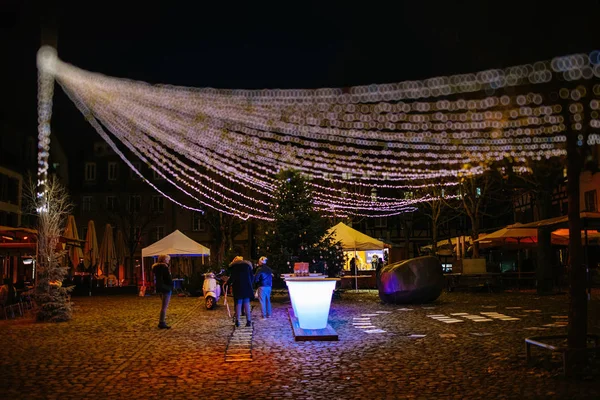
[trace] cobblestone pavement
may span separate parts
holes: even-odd
[[[600,380],[596,369],[578,378],[562,378],[559,359],[543,349],[534,349],[535,364],[526,366],[524,338],[528,336],[565,333],[563,318],[568,307],[566,295],[539,297],[532,293],[444,293],[434,304],[401,306],[381,304],[375,293],[345,293],[331,305],[330,322],[339,335],[339,342],[295,342],[287,314],[289,303],[284,296],[274,296],[274,317],[266,320],[257,319],[258,307],[254,307],[255,327],[251,362],[224,363],[224,353],[233,327],[223,305],[212,311],[204,310],[201,298],[173,297],[167,318],[172,330],[157,330],[160,299],[154,296],[142,297],[129,296],[73,297],[76,310],[73,321],[56,324],[34,323],[30,317],[0,322],[0,397],[6,399],[232,399],[236,398],[259,399],[428,399],[432,398],[453,399],[600,399]],[[598,295],[590,303],[590,331],[600,333]],[[488,320],[481,322],[473,320],[475,314]],[[501,319],[498,314],[520,319]]]

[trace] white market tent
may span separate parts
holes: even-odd
[[[149,246],[142,249],[142,277],[143,285],[145,285],[145,275],[143,261],[144,257],[148,257],[157,256],[161,254],[167,254],[171,256],[201,256],[210,255],[210,249],[196,242],[182,233],[181,231],[175,230],[174,232]]]

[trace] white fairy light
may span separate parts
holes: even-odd
[[[39,53],[40,83],[40,168],[47,164],[52,89],[41,84],[54,77],[71,97],[93,126],[132,169],[132,164],[103,129],[99,122],[136,157],[145,162],[168,182],[195,202],[243,218],[269,219],[268,208],[276,184],[274,176],[280,170],[294,168],[308,177],[319,198],[314,203],[324,211],[333,210],[347,215],[374,216],[394,215],[413,209],[415,204],[431,199],[426,196],[412,200],[378,195],[375,200],[361,193],[362,188],[388,190],[426,188],[434,182],[436,186],[455,186],[460,176],[481,174],[495,161],[510,159],[516,172],[527,173],[526,160],[563,156],[566,128],[583,129],[584,118],[581,103],[587,94],[584,86],[560,91],[559,98],[574,102],[568,107],[573,121],[564,121],[561,106],[550,96],[537,92],[469,99],[440,99],[436,97],[484,91],[492,94],[496,89],[524,84],[541,85],[556,77],[569,80],[591,79],[599,75],[597,53],[559,57],[550,61],[426,80],[354,87],[349,89],[283,90],[223,90],[208,88],[198,89],[146,83],[114,78],[81,70],[60,61],[53,50],[43,49]],[[600,115],[590,118],[589,127],[597,128]],[[600,109],[600,103],[593,98],[590,103],[591,110]],[[343,192],[335,186],[352,187],[357,190]],[[600,85],[593,85],[593,93],[600,96]],[[592,133],[588,141],[598,140]]]

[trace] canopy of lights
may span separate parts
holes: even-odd
[[[343,88],[305,89],[232,90],[156,85],[89,72],[61,61],[52,47],[42,47],[38,54],[39,86],[39,174],[42,185],[47,174],[54,81],[58,83],[98,133],[136,174],[166,197],[185,208],[202,211],[208,207],[241,218],[271,219],[269,209],[278,170],[293,169],[300,171],[315,190],[315,206],[323,212],[351,216],[382,217],[413,211],[416,204],[434,198],[423,190],[431,186],[453,186],[464,176],[483,174],[495,161],[508,160],[517,173],[527,173],[527,161],[566,155],[566,135],[572,132],[592,144],[600,141],[595,131],[600,125],[600,86],[594,82],[600,77],[600,52],[572,55],[520,66],[414,81]],[[184,195],[175,196],[137,166],[147,164],[153,176],[159,176]],[[417,191],[424,195],[407,198],[406,192]]]

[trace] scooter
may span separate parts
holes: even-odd
[[[208,310],[214,309],[220,297],[221,292],[220,280],[214,273],[210,272],[205,274],[205,277],[203,285],[203,293],[205,301],[205,305]]]

